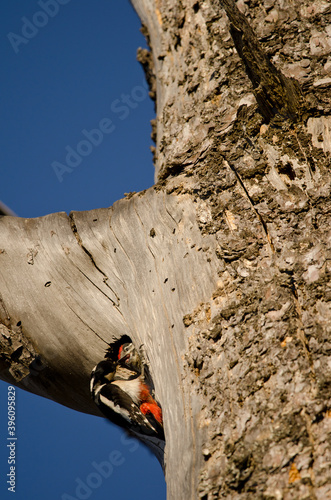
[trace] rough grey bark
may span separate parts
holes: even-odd
[[[88,394],[88,376],[93,365],[103,356],[105,344],[126,332],[138,345],[144,344],[159,399],[163,407],[166,437],[166,476],[169,499],[213,498],[324,499],[331,497],[330,304],[331,298],[330,163],[331,141],[330,95],[331,71],[331,4],[324,1],[310,2],[279,0],[237,2],[240,12],[232,1],[166,0],[133,0],[152,50],[138,52],[156,101],[157,117],[154,124],[156,181],[155,187],[118,202],[110,209],[70,214],[56,214],[31,221],[8,217],[0,219],[0,316],[4,348],[2,377],[74,408],[94,413]],[[65,382],[72,355],[79,365],[72,390]]]

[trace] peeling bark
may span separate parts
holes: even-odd
[[[169,499],[189,498],[268,499],[325,499],[331,496],[331,450],[330,351],[331,298],[330,163],[331,141],[330,103],[331,63],[330,3],[277,0],[254,1],[136,0],[132,1],[142,21],[152,52],[140,51],[138,56],[146,71],[153,99],[156,95],[155,153],[156,183],[153,188],[115,203],[112,208],[72,214],[56,214],[33,220],[4,217],[0,219],[0,308],[2,353],[2,378],[81,411],[96,413],[88,394],[88,378],[93,365],[103,357],[106,344],[127,333],[138,346],[143,344],[164,415],[166,442],[166,476]],[[67,387],[65,382],[73,355],[80,369],[70,375],[74,385]]]

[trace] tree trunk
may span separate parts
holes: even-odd
[[[330,170],[331,132],[330,104],[331,58],[330,4],[320,1],[311,5],[294,0],[251,2],[180,0],[133,0],[153,52],[138,51],[150,85],[152,98],[156,96],[157,118],[154,125],[156,184],[148,190],[118,201],[111,208],[67,215],[62,213],[31,220],[8,217],[0,218],[0,285],[1,377],[21,387],[81,411],[98,414],[88,394],[89,372],[103,358],[106,344],[126,334],[144,348],[164,416],[166,440],[166,476],[169,500],[226,498],[323,499],[331,497],[331,446],[330,355],[331,291]]]

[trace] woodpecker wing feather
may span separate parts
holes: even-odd
[[[152,425],[149,418],[146,417],[140,410],[137,404],[127,392],[123,390],[117,384],[119,381],[106,384],[96,394],[100,402],[100,407],[107,418],[120,426],[127,428],[127,422],[139,433],[152,435],[158,433],[157,427]]]
[[[149,374],[148,367],[144,371],[139,354],[132,344],[126,343],[117,355],[119,359],[115,361],[108,357],[97,364],[91,374],[90,388],[92,397],[104,415],[112,422],[132,432],[141,440],[144,436],[153,439],[164,441],[164,434],[162,421],[155,412],[155,406],[162,416],[161,409],[152,396],[153,386],[148,384]]]

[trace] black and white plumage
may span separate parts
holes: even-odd
[[[162,424],[158,422],[152,413],[144,414],[141,410],[141,404],[144,402],[143,395],[148,389],[144,382],[143,376],[137,370],[133,370],[127,365],[120,360],[116,362],[110,359],[105,359],[96,365],[91,374],[90,387],[91,394],[94,401],[98,406],[103,414],[112,422],[124,428],[138,437],[147,436],[154,437],[164,441],[164,434]]]

